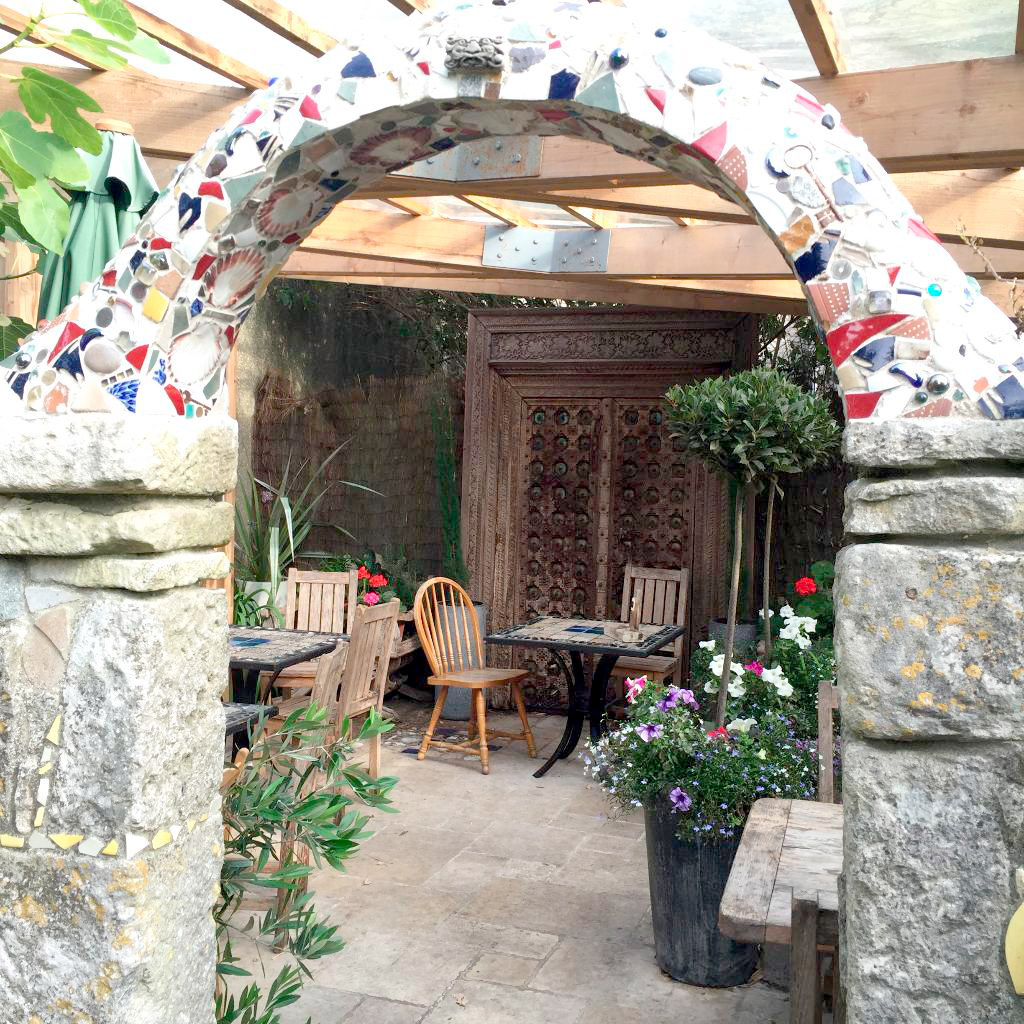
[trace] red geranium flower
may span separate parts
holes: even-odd
[[[809,577],[804,577],[794,582],[794,589],[797,594],[802,597],[807,597],[817,593],[817,587],[815,581]]]
[[[369,586],[374,589],[382,589],[388,585],[388,580],[383,574],[377,573],[369,577]]]
[[[707,733],[707,736],[712,739],[725,738],[729,738],[729,734],[727,728],[721,727]]]
[[[364,566],[360,566],[357,573],[357,578],[360,580],[365,580],[369,579],[370,575],[369,570]]]

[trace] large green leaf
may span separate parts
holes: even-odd
[[[19,201],[18,205],[21,222],[34,239],[46,248],[62,254],[70,220],[70,210],[68,205],[47,180],[41,180],[25,188],[18,188]]]
[[[62,43],[66,48],[87,59],[106,68],[113,70],[123,67],[128,63],[125,54],[133,54],[154,63],[164,64],[169,63],[170,57],[166,50],[153,38],[139,31],[131,40],[113,39],[98,37],[83,29],[76,29],[63,37]]]
[[[97,155],[101,150],[102,140],[98,131],[81,116],[79,110],[98,112],[102,109],[97,102],[79,89],[60,79],[34,68],[24,66],[22,77],[17,80],[20,97],[30,118],[37,123],[42,123],[48,116],[53,131],[73,146]]]
[[[34,331],[34,327],[19,318],[0,314],[0,360],[5,359],[17,351],[19,341]]]
[[[80,5],[94,22],[110,34],[126,40],[132,39],[138,30],[136,23],[127,7],[119,0],[77,0]]]
[[[37,254],[41,254],[42,248],[32,237],[22,224],[17,203],[0,203],[0,237],[5,241],[22,243],[28,245],[31,250]]]

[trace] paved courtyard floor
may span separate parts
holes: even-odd
[[[497,739],[489,776],[481,775],[478,762],[456,753],[432,752],[420,763],[414,753],[428,709],[403,699],[388,705],[397,715],[396,731],[385,737],[384,774],[398,776],[394,815],[377,815],[374,835],[348,863],[348,873],[318,871],[311,880],[318,908],[338,924],[348,947],[341,953],[313,964],[314,981],[306,985],[302,999],[283,1014],[283,1024],[375,1024],[780,1024],[788,1022],[788,996],[759,982],[728,990],[699,989],[672,981],[655,965],[642,820],[638,814],[613,819],[599,789],[584,776],[578,759],[560,762],[540,781],[531,776],[539,762],[528,759],[524,744]],[[565,723],[562,717],[530,715],[542,757],[552,750]],[[500,720],[515,717],[493,712],[489,717],[498,729]]]

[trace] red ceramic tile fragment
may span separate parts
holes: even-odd
[[[193,275],[193,280],[198,280],[204,275],[214,261],[214,256],[210,254],[204,254],[199,260],[196,266],[196,269]]]
[[[180,392],[173,385],[167,385],[164,389],[179,415],[184,415],[184,403]]]
[[[654,106],[662,113],[664,113],[667,95],[665,90],[646,87],[645,90],[646,94]]]
[[[306,96],[300,105],[299,110],[303,117],[314,120],[321,120],[321,115],[318,106],[311,96]]]
[[[168,240],[159,236],[155,236],[150,242],[150,251],[157,251],[169,249],[172,247],[172,243]]]
[[[872,414],[882,395],[882,392],[848,392],[844,397],[848,419],[854,419],[867,418]]]
[[[56,344],[50,354],[49,359],[51,363],[56,359],[65,348],[84,334],[84,329],[74,322],[69,322],[64,328],[60,335]]]
[[[897,277],[902,267],[889,267],[888,270],[888,274],[891,285],[894,285]]]
[[[911,232],[921,237],[930,239],[938,244],[940,241],[937,236],[926,227],[924,223],[918,220],[911,218],[908,222],[908,226]]]
[[[223,200],[225,197],[222,187],[219,182],[211,181],[206,181],[199,186],[198,193],[201,196],[214,197]]]
[[[727,137],[727,123],[723,122],[722,124],[694,140],[692,144],[693,148],[712,161],[718,161],[724,149]]]
[[[421,70],[424,75],[430,75],[430,70],[429,63],[425,61],[420,61],[422,62],[417,62],[417,67]]]
[[[262,115],[262,111],[258,109],[254,109],[248,113],[241,123],[243,125],[248,125],[253,123]]]
[[[103,286],[108,287],[113,287],[116,282],[116,270],[112,268],[103,271],[101,279]]]
[[[887,330],[900,321],[906,318],[904,313],[891,313],[872,316],[837,327],[826,335],[827,344],[835,366],[841,365],[852,353],[855,349],[875,335]]]
[[[951,414],[953,407],[952,399],[942,398],[937,400],[930,402],[921,408],[906,414],[906,418],[932,418],[945,417]]]
[[[125,354],[125,358],[137,371],[141,372],[147,356],[148,350],[148,346],[136,346]]]

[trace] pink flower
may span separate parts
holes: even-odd
[[[371,591],[363,595],[363,602],[369,606],[373,606],[379,603],[380,599],[379,594],[373,591]]]
[[[646,675],[635,679],[626,679],[625,682],[627,690],[626,695],[626,701],[631,704],[634,703],[639,695],[643,690],[647,682]]]
[[[744,670],[751,672],[757,676],[761,677],[765,667],[758,661],[755,660],[750,663],[743,666]]]

